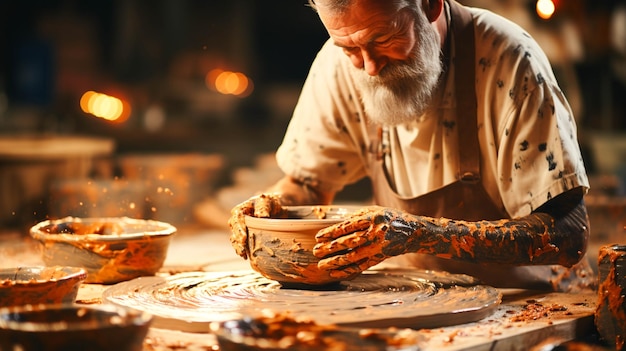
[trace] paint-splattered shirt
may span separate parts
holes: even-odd
[[[481,175],[483,184],[493,201],[512,217],[525,216],[557,194],[576,187],[588,188],[588,181],[578,143],[575,122],[569,105],[558,85],[547,58],[536,42],[519,26],[486,10],[471,8],[475,27],[478,133],[481,155]],[[363,109],[360,90],[352,76],[355,69],[343,52],[329,41],[322,47],[311,68],[282,144],[277,151],[277,162],[285,173],[329,191],[340,191],[345,186],[371,174],[370,153],[375,147],[371,131],[373,127]],[[459,156],[457,138],[454,87],[455,68],[451,63],[432,109],[424,116],[416,116],[416,121],[411,124],[387,128],[389,132],[385,139],[390,149],[384,165],[392,187],[402,197],[415,197],[437,189],[457,180]]]

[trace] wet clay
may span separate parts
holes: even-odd
[[[247,245],[248,237],[248,231],[245,222],[246,216],[262,218],[269,218],[282,217],[284,212],[280,204],[280,199],[277,195],[267,194],[262,194],[246,201],[238,205],[231,210],[231,216],[229,219],[228,224],[231,230],[230,241],[236,253],[244,259],[248,259],[249,254]]]
[[[317,239],[335,238],[341,235],[366,230],[374,237],[365,239],[372,241],[388,242],[382,253],[389,257],[411,252],[433,255],[443,258],[462,260],[473,262],[479,258],[481,262],[488,262],[504,264],[559,264],[570,266],[578,261],[583,253],[576,251],[571,253],[569,247],[574,245],[569,238],[559,238],[556,234],[555,221],[549,214],[537,213],[515,220],[506,219],[490,221],[467,221],[411,215],[405,212],[373,207],[369,212],[363,211],[360,216],[348,219],[339,230],[332,228],[320,232]],[[324,254],[351,248],[336,244]],[[364,250],[375,249],[376,245],[361,244]],[[379,254],[375,250],[372,255]]]
[[[376,265],[389,258],[402,258],[410,255],[413,266],[425,269],[447,270],[451,272],[475,275],[488,284],[503,287],[526,287],[551,290],[580,289],[589,285],[593,274],[579,248],[585,246],[578,240],[583,240],[585,235],[574,235],[566,229],[576,227],[585,229],[584,223],[573,220],[566,225],[543,213],[536,213],[517,219],[466,221],[413,215],[389,208],[371,207],[335,226],[321,229],[316,236],[318,243],[314,248],[314,255],[324,258],[317,265],[322,269],[330,272],[336,277],[348,276]]]
[[[267,310],[277,313],[290,313],[294,318],[312,320],[320,324],[365,328],[396,327],[420,328],[465,323],[483,318],[491,314],[500,303],[501,295],[496,289],[481,285],[459,286],[473,280],[464,276],[451,280],[452,275],[442,275],[442,283],[438,281],[438,273],[430,271],[382,270],[365,272],[351,281],[338,283],[331,288],[309,289],[291,289],[251,271],[239,272],[186,272],[167,277],[144,277],[112,286],[103,293],[103,300],[110,303],[147,311],[156,316],[154,326],[193,331],[202,330],[211,322],[220,322],[246,316],[258,316]]]
[[[375,351],[393,349],[415,349],[423,337],[413,330],[393,328],[385,329],[358,329],[342,328],[331,325],[319,325],[309,320],[296,320],[287,313],[277,314],[268,313],[268,315],[253,319],[248,318],[224,322],[217,325],[211,325],[211,329],[216,334],[221,351],[238,350],[244,349],[249,350],[287,350],[296,349],[302,351],[327,350],[348,350]]]
[[[283,235],[262,231],[250,232],[248,239],[250,258],[250,264],[253,269],[268,278],[285,284],[324,285],[333,283],[342,280],[350,280],[360,273],[339,278],[332,277],[329,273],[318,268],[319,258],[314,256],[312,250],[315,243],[314,237],[317,232],[316,228],[309,233],[299,233],[290,237],[288,232]]]
[[[595,322],[598,330],[603,339],[611,345],[614,345],[616,350],[624,350],[626,334],[626,307],[624,299],[625,298],[626,278],[624,275],[626,272],[626,246],[612,244],[601,247],[599,251],[598,262],[599,274],[598,301],[595,316]]]
[[[276,218],[266,219],[246,217],[247,231],[247,250],[251,267],[267,278],[289,285],[295,284],[312,285],[324,285],[333,283],[343,280],[350,280],[357,276],[360,272],[339,277],[333,276],[332,273],[318,268],[318,263],[320,259],[313,254],[313,248],[316,243],[315,237],[319,230],[340,222],[345,219],[346,214],[356,211],[357,207],[349,206],[297,206],[293,207],[283,207],[282,218]]]

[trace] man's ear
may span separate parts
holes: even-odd
[[[436,21],[442,13],[444,0],[423,0],[423,5],[425,13],[429,21],[432,22]]]

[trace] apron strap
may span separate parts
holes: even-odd
[[[457,103],[456,108],[457,113],[459,152],[460,159],[459,170],[459,181],[466,183],[478,183],[480,179],[480,152],[478,138],[477,102],[475,88],[475,64],[474,29],[473,20],[470,12],[455,1],[451,0],[449,2],[451,13],[451,24],[455,43],[464,43],[460,45],[455,45],[455,51],[453,59],[455,70],[455,87]]]

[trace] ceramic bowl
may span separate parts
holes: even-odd
[[[32,267],[24,267],[6,268],[0,269],[0,307],[6,307],[33,304],[48,304],[71,303],[75,301],[80,285],[87,277],[86,269],[75,267],[54,266],[50,267],[30,266]]]
[[[110,305],[94,305],[59,304],[55,305],[34,305],[15,307],[0,308],[0,350],[46,351],[67,350],[110,350],[121,351],[142,350],[144,338],[147,334],[152,318],[149,314]]]
[[[176,233],[176,228],[168,223],[151,220],[132,219],[127,217],[90,218],[67,217],[56,220],[49,220],[38,223],[30,229],[30,235],[41,243],[43,261],[47,265],[61,265],[82,267],[86,269],[88,274],[85,283],[91,283],[112,284],[142,276],[154,275],[162,266],[167,254],[172,235]]]
[[[325,350],[368,351],[394,350],[399,351],[418,351],[422,349],[418,346],[423,338],[417,331],[403,328],[371,329],[344,328],[332,325],[319,325],[312,321],[298,321],[292,318],[278,315],[274,316],[253,318],[249,317],[221,322],[214,322],[210,324],[210,330],[216,337],[221,351],[237,351],[241,350],[256,351],[282,351],[287,350],[310,351]]]
[[[333,277],[318,269],[317,264],[319,259],[313,255],[312,250],[316,243],[315,236],[319,230],[344,220],[345,216],[361,208],[353,206],[291,206],[286,208],[288,215],[284,218],[260,218],[249,216],[245,218],[248,234],[249,261],[252,268],[267,278],[277,281],[284,285],[324,285],[353,278],[357,275],[340,279]]]

